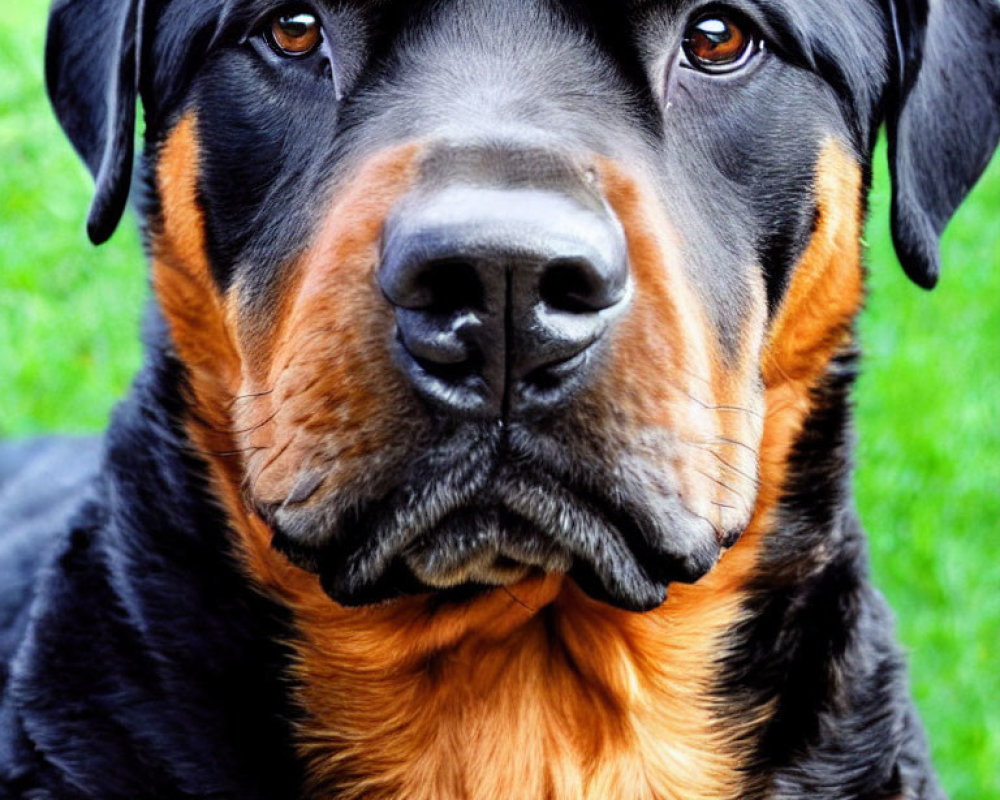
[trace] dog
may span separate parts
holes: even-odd
[[[257,0],[58,0],[51,12],[45,70],[54,111],[97,182],[87,230],[96,244],[112,235],[130,198],[139,212],[154,296],[144,322],[145,363],[102,440],[45,439],[0,448],[0,796],[7,798],[241,798],[621,800],[941,799],[885,603],[869,581],[865,537],[852,502],[850,392],[857,361],[853,324],[864,298],[861,236],[876,140],[885,123],[893,183],[892,232],[900,261],[913,281],[930,289],[939,275],[938,238],[1000,139],[1000,5],[985,0],[759,0],[709,4],[685,0],[367,0],[284,4]],[[139,101],[146,121],[141,157],[133,151]]]

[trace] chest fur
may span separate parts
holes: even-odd
[[[301,730],[300,751],[309,759],[316,797],[415,800],[566,799],[692,800],[739,797],[747,730],[757,721],[749,714],[746,727],[723,723],[715,714],[715,674],[727,631],[739,615],[739,592],[725,590],[726,570],[719,570],[708,584],[680,589],[662,609],[648,615],[630,615],[591,603],[570,585],[551,578],[492,595],[460,619],[434,619],[417,614],[391,622],[378,637],[355,616],[345,621],[336,640],[303,644],[296,672],[308,718]],[[554,601],[536,610],[546,592],[559,592]]]

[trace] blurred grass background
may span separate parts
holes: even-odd
[[[861,329],[866,359],[857,394],[859,437],[857,491],[863,518],[871,535],[876,579],[898,614],[901,639],[910,651],[914,692],[925,719],[943,781],[955,800],[991,800],[1000,796],[1000,164],[998,158],[951,227],[944,242],[944,274],[940,288],[928,295],[907,282],[892,253],[887,224],[889,197],[885,168],[880,161],[869,228],[870,298]],[[51,431],[98,431],[139,364],[138,319],[148,290],[134,222],[129,219],[109,245],[95,251],[84,238],[83,221],[90,197],[91,182],[55,123],[44,98],[41,67],[46,0],[7,5],[0,21],[0,388],[0,437]]]

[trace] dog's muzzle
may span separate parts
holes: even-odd
[[[383,226],[376,279],[396,325],[386,344],[403,381],[420,401],[423,428],[434,432],[388,467],[349,499],[338,500],[336,487],[314,507],[281,506],[262,510],[276,532],[275,545],[302,566],[319,573],[327,594],[345,605],[359,605],[417,592],[461,592],[516,583],[537,572],[570,574],[592,596],[624,608],[643,610],[661,605],[670,582],[696,580],[713,567],[720,552],[719,536],[708,521],[688,511],[674,488],[657,470],[669,460],[658,455],[648,464],[617,469],[615,461],[627,456],[597,453],[590,422],[576,419],[580,401],[608,371],[614,330],[629,313],[634,292],[625,230],[586,169],[549,154],[533,163],[528,155],[507,160],[523,173],[498,175],[497,162],[474,150],[439,154],[437,169],[425,165],[423,178],[393,207]]]

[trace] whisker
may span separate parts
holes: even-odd
[[[678,369],[689,377],[693,378],[706,386],[711,386],[711,382],[710,379],[695,372],[691,369],[682,365]]]
[[[727,405],[707,405],[704,407],[708,410],[738,413],[744,413],[762,419],[763,415],[759,412],[753,409],[747,408],[741,406]]]
[[[718,540],[724,538],[724,535],[720,527],[710,519],[702,515],[695,512],[690,512],[696,517],[707,523],[712,528]]]
[[[277,452],[268,458],[258,472],[256,477],[250,487],[250,494],[255,496],[257,484],[263,475],[290,447],[295,437],[291,435]]]
[[[201,455],[226,458],[238,456],[269,449],[267,446],[251,446],[246,448],[241,448],[225,451],[213,451],[198,449],[197,452]]]
[[[502,589],[506,595],[518,605],[530,613],[535,614],[537,610],[516,596],[507,586],[503,586]]]
[[[741,441],[724,437],[717,437],[715,441],[739,447],[749,452],[755,456],[759,455],[759,451],[755,448]]]
[[[716,405],[708,403],[681,387],[677,387],[683,393],[694,402],[706,410],[733,413],[741,413],[763,419],[763,415],[756,410],[740,406],[732,405]]]
[[[243,435],[252,433],[260,429],[275,419],[279,412],[279,409],[275,409],[272,414],[259,423],[245,429],[233,430],[227,432],[236,435]]]
[[[712,454],[720,463],[733,473],[743,478],[758,487],[760,486],[760,481],[758,477],[751,475],[736,467],[714,450],[708,447],[703,448]]]
[[[704,477],[717,484],[717,485],[731,493],[734,497],[740,501],[745,511],[751,512],[750,505],[740,492],[720,479],[700,469],[695,470]]]
[[[233,397],[230,403],[231,405],[246,400],[257,399],[268,396],[274,393],[275,389],[273,387],[270,389],[258,392],[241,395]]]

